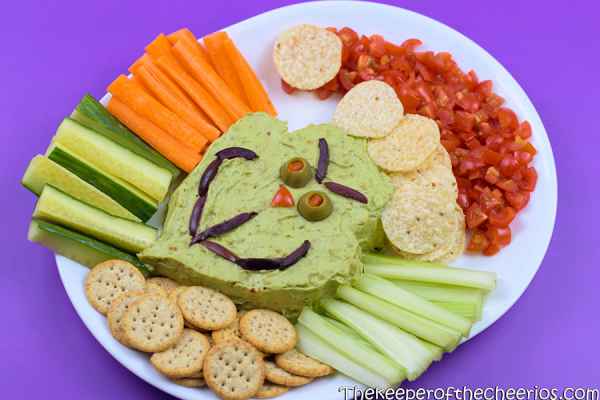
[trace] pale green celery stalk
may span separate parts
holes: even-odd
[[[444,349],[432,343],[428,342],[424,340],[421,340],[421,341],[425,347],[426,346],[430,351],[433,357],[434,362],[435,361],[440,361],[442,358],[444,353]]]
[[[402,367],[384,355],[349,328],[342,324],[336,325],[337,321],[327,318],[316,313],[306,306],[298,318],[298,323],[308,329],[335,350],[356,363],[378,375],[381,375],[388,383],[397,384],[404,380],[405,373]]]
[[[336,294],[341,299],[418,337],[449,350],[455,347],[462,337],[460,332],[446,327],[426,318],[414,314],[402,308],[372,295],[363,292],[346,285],[339,287]]]
[[[430,302],[416,295],[397,286],[393,283],[383,278],[368,274],[364,274],[354,282],[353,286],[358,289],[395,305],[408,311],[426,318],[459,332],[464,336],[468,336],[472,324],[470,321]]]
[[[392,386],[393,384],[371,370],[364,367],[343,354],[337,351],[310,330],[301,324],[297,324],[296,329],[298,333],[298,340],[297,347],[303,353],[330,366],[358,382],[362,383],[370,387],[385,389]]]
[[[426,370],[433,360],[430,350],[418,339],[412,335],[349,304],[331,299],[321,300],[322,307],[332,316],[350,327],[380,351],[401,365],[406,371],[409,380],[414,380]]]
[[[377,253],[363,253],[361,257],[363,263],[368,264],[398,265],[413,266],[440,267],[447,267],[447,265],[440,263],[430,262],[411,260],[404,259],[397,256],[383,254]]]
[[[456,286],[462,286],[481,289],[488,291],[495,289],[496,279],[496,274],[492,272],[471,270],[451,267],[443,268],[421,265],[408,265],[404,263],[398,264],[367,264],[365,267],[365,272],[385,278],[393,280],[403,280],[451,285]]]
[[[480,319],[480,313],[476,306],[472,304],[466,303],[460,303],[444,302],[432,301],[432,303],[449,311],[453,313],[469,320],[474,323]]]

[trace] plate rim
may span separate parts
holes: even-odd
[[[494,67],[500,70],[509,77],[515,93],[530,111],[531,115],[535,117],[538,128],[535,136],[536,140],[542,141],[549,151],[547,162],[550,169],[549,182],[552,197],[548,200],[552,213],[551,218],[552,222],[551,227],[544,238],[543,244],[544,250],[540,254],[538,264],[523,289],[505,309],[496,316],[494,320],[490,322],[464,340],[470,340],[489,328],[506,315],[514,306],[527,290],[540,268],[547,254],[556,225],[556,219],[558,204],[558,180],[553,149],[544,124],[536,108],[523,88],[508,70],[490,53],[476,42],[459,31],[442,22],[420,13],[398,6],[367,1],[347,0],[327,0],[323,1],[313,1],[288,5],[272,9],[233,24],[221,29],[227,31],[235,30],[246,24],[252,24],[272,14],[290,10],[297,8],[309,11],[316,9],[331,7],[357,7],[378,8],[383,12],[387,10],[401,11],[437,25],[451,31],[487,57],[487,61],[492,63]],[[78,306],[73,294],[67,288],[66,278],[61,266],[61,256],[55,254],[55,259],[61,282],[74,309],[88,330],[104,349],[125,368],[144,381],[158,389],[175,397],[183,399],[188,399],[179,392],[183,389],[172,383],[164,384],[157,382],[137,371],[125,359],[127,354],[104,343],[102,335],[91,327],[91,321]],[[103,102],[107,101],[111,94],[106,93],[101,100]],[[209,394],[205,394],[200,398],[215,398]],[[349,378],[344,377],[349,382],[356,383]]]

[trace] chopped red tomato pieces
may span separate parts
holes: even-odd
[[[314,91],[320,99],[327,99],[335,92],[345,93],[362,81],[373,79],[384,81],[394,88],[404,107],[406,113],[416,113],[435,119],[441,131],[441,143],[449,153],[459,190],[457,201],[465,213],[467,226],[473,233],[467,250],[494,255],[511,241],[509,224],[515,217],[516,213],[527,205],[537,182],[537,173],[531,163],[537,152],[530,140],[533,129],[528,121],[519,121],[515,112],[504,105],[504,99],[493,92],[493,83],[489,80],[480,81],[474,71],[463,72],[449,52],[415,51],[423,43],[417,39],[408,39],[399,45],[388,42],[380,35],[363,36],[346,26],[340,29],[327,28],[339,36],[343,44],[342,57],[342,66],[336,78]],[[282,87],[288,94],[295,90],[282,82]]]

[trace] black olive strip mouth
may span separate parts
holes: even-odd
[[[206,240],[199,243],[201,244],[210,251],[219,256],[231,262],[236,263],[239,259],[239,257],[228,249],[221,245],[215,242],[208,240]]]
[[[219,151],[216,153],[216,157],[222,160],[227,160],[235,158],[243,158],[247,160],[253,160],[259,157],[254,151],[249,149],[241,147],[230,147]]]
[[[198,192],[198,196],[205,196],[208,192],[209,187],[211,182],[213,181],[216,176],[221,165],[223,160],[219,158],[215,158],[207,167],[202,175],[199,183]]]
[[[316,174],[315,173],[315,178],[318,183],[322,183],[326,177],[329,163],[329,148],[328,143],[325,138],[319,138],[319,157]]]
[[[196,235],[200,222],[207,197],[206,195],[198,197],[195,203],[192,212],[189,222],[189,232],[192,237]]]
[[[190,244],[191,245],[201,242],[209,238],[214,237],[227,233],[233,230],[254,218],[259,213],[255,212],[248,212],[244,213],[241,213],[233,217],[218,224],[212,226],[206,229],[195,236],[192,240]]]
[[[364,204],[368,204],[368,198],[362,193],[356,190],[341,184],[331,181],[323,183],[325,187],[332,192],[344,197],[357,201]]]
[[[253,271],[268,270],[283,270],[288,268],[300,261],[307,254],[310,249],[311,245],[310,241],[306,240],[295,250],[285,257],[275,258],[241,258],[225,247],[215,242],[208,240],[200,242],[200,243],[211,252],[229,261],[234,263],[244,269]]]

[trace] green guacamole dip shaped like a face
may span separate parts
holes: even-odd
[[[311,304],[323,296],[333,294],[338,285],[348,282],[362,270],[361,251],[382,246],[383,234],[380,224],[381,211],[393,193],[392,185],[369,158],[364,140],[346,135],[343,131],[328,124],[310,126],[294,132],[287,132],[287,124],[262,113],[255,113],[242,118],[211,146],[201,162],[173,193],[162,233],[156,243],[138,255],[143,261],[154,266],[158,273],[172,278],[183,284],[208,286],[229,296],[244,308],[256,307],[274,309],[294,318],[305,304]],[[365,194],[369,198],[366,205],[328,191],[333,207],[332,215],[322,221],[310,222],[303,218],[295,208],[273,208],[271,202],[281,183],[279,169],[284,162],[294,157],[303,157],[313,166],[317,165],[319,155],[318,138],[325,138],[329,146],[330,160],[327,179],[344,184]],[[244,212],[258,212],[256,217],[232,231],[213,239],[242,258],[273,258],[286,256],[308,239],[312,245],[305,257],[285,270],[248,271],[214,254],[199,244],[191,246],[188,223],[194,205],[201,176],[218,151],[233,146],[243,147],[257,152],[258,158],[251,161],[239,158],[224,161],[210,186],[198,232]],[[306,186],[298,189],[289,188],[296,202],[305,192],[326,189],[313,178]]]

